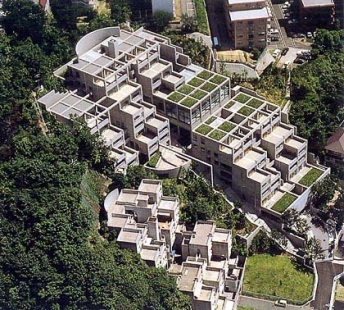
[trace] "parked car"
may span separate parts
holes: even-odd
[[[286,300],[280,299],[281,300],[277,300],[275,303],[275,306],[286,308],[288,304]]]
[[[271,36],[271,41],[279,41],[279,37],[277,36],[273,36],[272,38]]]
[[[307,38],[312,38],[313,36],[312,32],[307,32]]]
[[[280,49],[275,49],[272,55],[275,59],[276,58],[280,55],[281,51]]]
[[[283,66],[283,68],[288,68],[291,63],[291,61],[286,61]]]
[[[299,64],[303,64],[308,61],[304,59],[298,57],[298,59],[297,57],[294,61],[294,63]]]
[[[281,53],[282,56],[286,55],[288,53],[289,49],[287,46],[285,49],[284,47]]]

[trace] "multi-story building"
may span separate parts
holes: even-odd
[[[332,167],[344,167],[344,120],[342,123],[328,140],[324,148],[326,153],[325,156],[325,160],[326,164]]]
[[[316,181],[318,176],[310,183],[302,180],[308,173],[312,175],[323,176],[329,173],[329,169],[320,166],[316,167],[307,162],[307,141],[297,136],[294,126],[284,123],[281,118],[281,111],[279,107],[266,101],[264,98],[257,96],[254,92],[237,87],[233,91],[234,97],[219,111],[194,130],[192,134],[192,146],[191,151],[194,156],[213,165],[216,175],[227,182],[243,199],[253,202],[258,211],[262,210],[269,213],[281,212],[280,207],[275,206],[281,200],[288,200],[289,204],[284,204],[286,209],[292,205],[296,208],[304,208],[309,192],[310,185]]]
[[[117,241],[122,248],[127,248],[140,254],[141,258],[146,261],[148,265],[159,267],[167,267],[168,259],[175,241],[175,237],[179,219],[179,203],[178,198],[164,196],[162,189],[162,182],[157,180],[146,180],[144,179],[137,190],[123,189],[118,196],[110,195],[110,201],[106,201],[105,206],[108,216],[108,227],[117,232]]]
[[[297,136],[294,127],[281,121],[281,108],[248,91],[238,94],[240,88],[230,89],[230,82],[229,78],[192,64],[190,58],[184,54],[181,48],[172,44],[168,38],[145,30],[141,28],[132,33],[122,30],[117,26],[94,31],[81,39],[76,46],[77,57],[54,73],[65,82],[69,90],[60,93],[52,91],[37,100],[60,121],[69,123],[73,117],[84,120],[92,133],[99,133],[111,150],[111,156],[115,159],[117,171],[125,171],[128,166],[144,162],[157,152],[160,144],[170,145],[170,125],[173,132],[188,145],[192,145],[191,154],[200,160],[211,164],[215,173],[227,182],[242,198],[253,202],[259,211],[263,208],[274,213],[278,201],[293,201],[289,204],[300,208],[305,205],[307,196],[310,191],[309,176],[324,176],[329,172],[323,167],[315,167],[307,162],[307,141]],[[306,183],[302,177],[308,178]]]
[[[169,269],[169,274],[177,278],[178,289],[190,296],[192,303],[192,308],[196,310],[201,309],[215,310],[236,309],[236,306],[242,286],[245,263],[244,257],[231,257],[232,235],[229,230],[217,228],[215,222],[211,221],[198,221],[192,231],[187,231],[183,225],[179,225],[175,247],[177,252],[181,254],[183,260],[182,264],[172,264]]]
[[[224,0],[224,8],[225,12],[227,29],[229,37],[231,38],[235,49],[244,49],[256,47],[261,49],[265,48],[267,41],[268,30],[271,20],[268,12],[266,0]]]
[[[317,28],[327,28],[333,24],[335,15],[335,5],[333,0],[299,0],[299,16],[300,24],[310,30],[314,30]]]

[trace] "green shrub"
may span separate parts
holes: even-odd
[[[282,213],[298,198],[293,195],[289,193],[285,193],[272,207],[271,209],[274,211],[281,213]]]
[[[208,35],[210,34],[207,16],[207,13],[205,4],[204,0],[196,0],[194,1],[196,14],[197,25],[198,31],[206,35]]]
[[[147,166],[150,167],[155,168],[161,156],[161,152],[157,152],[154,154],[153,155],[147,163]]]

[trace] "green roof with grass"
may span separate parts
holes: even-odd
[[[218,141],[222,139],[225,135],[226,137],[226,132],[220,131],[222,130],[214,129],[209,135],[209,137],[213,139]]]
[[[237,112],[243,115],[247,116],[251,115],[254,111],[252,108],[245,106],[243,107]]]
[[[208,125],[212,123],[216,118],[217,120],[217,117],[213,116],[211,116],[206,122],[205,120],[205,124],[209,124]]]
[[[205,80],[207,80],[215,74],[206,70],[204,70],[197,75],[197,76]]]
[[[185,95],[178,92],[174,92],[168,96],[167,99],[177,103],[178,102],[180,102],[184,97],[185,99]]]
[[[151,156],[150,160],[147,162],[147,166],[150,167],[155,168],[161,156],[161,152],[157,151],[159,152],[157,152]]]
[[[236,102],[232,100],[228,102],[225,107],[226,109],[230,109],[232,106],[236,104]]]
[[[289,193],[285,193],[272,207],[271,209],[279,213],[283,213],[297,198],[297,197]]]
[[[308,171],[306,175],[301,178],[298,183],[307,187],[311,186],[323,173],[321,170],[314,168],[312,168],[312,169]]]
[[[201,134],[206,135],[210,132],[213,128],[205,124],[201,124],[195,131]]]
[[[189,81],[188,84],[193,86],[196,87],[201,86],[199,85],[203,84],[204,81],[202,79],[195,77]]]
[[[233,98],[235,100],[241,103],[246,103],[251,97],[243,93],[239,93],[238,95]]]
[[[254,108],[258,108],[265,103],[263,102],[265,101],[260,100],[256,98],[252,98],[247,104],[247,106],[253,107]]]
[[[189,108],[190,108],[196,104],[197,102],[197,100],[193,98],[189,97],[185,98],[182,102],[181,100],[180,104]]]
[[[193,90],[194,91],[195,88],[189,85],[184,85],[178,88],[178,92],[182,93],[186,95],[190,94]]]
[[[191,94],[189,95],[192,96],[192,97],[197,99],[199,100],[206,96],[207,94],[207,93],[201,90],[198,89]]]
[[[226,79],[224,76],[216,75],[210,79],[210,83],[211,82],[218,85],[218,84],[222,84]]]
[[[213,90],[217,87],[217,85],[207,82],[203,85],[202,85],[201,89],[207,92],[211,92]]]
[[[301,303],[305,303],[312,295],[314,276],[312,273],[293,262],[289,256],[285,255],[256,254],[247,258],[246,266],[243,284],[243,295],[246,292],[252,293],[249,295],[266,299],[266,298],[274,300],[281,299],[292,300]]]
[[[227,121],[224,122],[217,128],[220,129],[226,132],[229,132],[237,126]]]

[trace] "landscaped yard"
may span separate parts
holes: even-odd
[[[300,270],[299,271],[291,261],[289,256],[281,255],[272,256],[268,254],[256,254],[247,258],[247,261],[243,287],[243,291],[251,293],[251,295],[268,295],[272,300],[275,296],[276,299],[280,298],[297,301],[304,301],[311,297],[313,287],[314,275],[311,273]]]
[[[285,193],[280,200],[279,200],[273,205],[271,209],[274,211],[281,213],[282,213],[298,198],[293,195],[289,193]]]
[[[321,176],[323,172],[315,168],[313,168],[309,171],[308,171],[306,175],[302,177],[299,181],[299,184],[309,187],[310,186]]]

